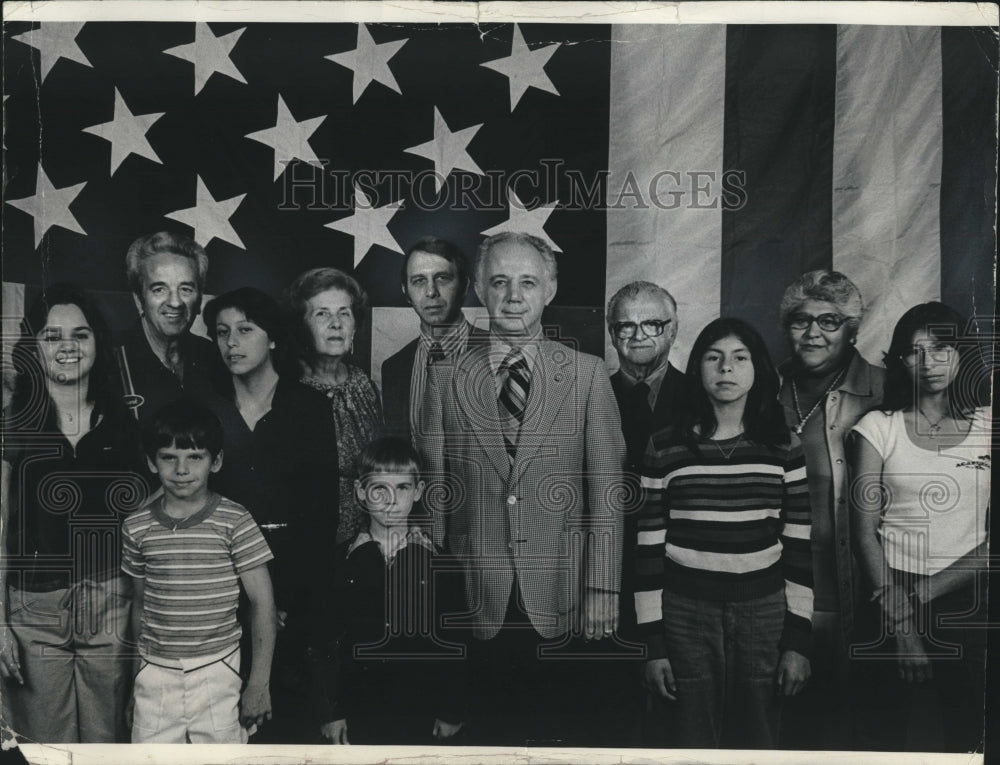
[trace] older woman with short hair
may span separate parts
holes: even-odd
[[[801,439],[806,460],[812,518],[812,555],[814,594],[812,663],[813,677],[810,687],[786,717],[784,744],[794,748],[843,748],[851,744],[852,731],[848,649],[854,621],[855,590],[850,540],[845,438],[860,417],[882,401],[884,370],[866,362],[854,346],[865,308],[860,291],[848,277],[837,271],[817,270],[804,274],[787,287],[780,305],[780,318],[793,355],[778,368],[783,381],[778,395],[788,424]]]
[[[345,361],[353,346],[355,332],[365,318],[368,302],[366,293],[353,277],[335,268],[324,267],[309,270],[297,277],[286,291],[286,300],[295,322],[303,371],[302,382],[324,393],[331,401],[337,431],[340,513],[336,537],[338,543],[353,537],[362,524],[363,511],[359,506],[352,486],[356,475],[355,461],[362,448],[380,435],[384,425],[383,411],[378,391],[370,378],[358,367]]]

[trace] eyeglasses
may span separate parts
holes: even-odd
[[[827,313],[815,316],[805,313],[797,313],[790,316],[788,320],[788,327],[792,329],[801,330],[807,330],[815,320],[821,330],[831,332],[837,331],[846,322],[846,318],[837,314],[831,313]]]
[[[925,361],[935,364],[947,364],[951,359],[951,354],[955,351],[952,347],[947,345],[937,346],[938,347],[929,348],[921,346],[915,346],[900,356],[902,363],[907,367],[911,368],[917,366],[920,362],[922,356]]]
[[[662,335],[666,327],[673,322],[669,319],[667,320],[646,320],[637,324],[634,322],[618,322],[610,325],[611,329],[615,336],[619,339],[625,340],[634,338],[640,327],[645,336],[650,337],[656,337]]]

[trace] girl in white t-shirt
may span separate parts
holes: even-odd
[[[908,685],[933,682],[940,694],[947,751],[975,750],[982,738],[986,632],[971,625],[986,618],[987,519],[990,482],[990,411],[978,389],[988,376],[976,339],[966,334],[967,321],[952,309],[935,301],[910,308],[897,323],[885,361],[887,369],[884,405],[864,416],[853,429],[850,444],[852,476],[852,535],[858,562],[872,587],[869,600],[878,607],[882,625],[874,642],[860,646],[862,652],[890,646],[898,678]],[[901,712],[894,724],[881,718],[887,748],[903,749],[909,695],[895,685],[891,706]]]

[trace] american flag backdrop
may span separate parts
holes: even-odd
[[[678,298],[681,327],[673,362],[682,366],[697,330],[718,314],[746,317],[762,331],[776,357],[785,354],[776,309],[785,285],[805,270],[831,266],[855,278],[872,310],[858,347],[877,364],[896,318],[911,304],[939,297],[967,314],[990,318],[994,311],[997,28],[836,25],[691,25],[155,22],[5,22],[3,35],[4,159],[3,251],[4,317],[19,316],[25,297],[44,283],[68,278],[101,294],[114,326],[135,317],[124,276],[124,254],[133,238],[165,227],[195,236],[211,258],[208,294],[252,284],[275,295],[302,270],[326,264],[354,272],[372,296],[373,317],[354,349],[360,363],[377,375],[380,362],[416,335],[416,319],[398,288],[404,249],[426,233],[453,239],[472,255],[483,236],[505,228],[533,231],[551,241],[560,265],[559,291],[545,318],[592,353],[606,353],[602,306],[625,282],[642,277],[665,285]]]

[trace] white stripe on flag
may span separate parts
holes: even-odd
[[[907,307],[940,297],[940,198],[942,135],[942,79],[940,29],[936,27],[842,26],[838,28],[836,107],[833,170],[832,268],[843,271],[857,284],[869,306],[858,341],[858,350],[872,363],[880,364],[896,322]]]
[[[698,196],[699,205],[719,197],[723,162],[726,26],[672,26],[616,25],[612,27],[608,205],[612,205],[631,170],[648,207],[644,209],[609,209],[607,220],[607,263],[606,294],[608,298],[624,284],[637,280],[652,281],[668,289],[678,302],[679,332],[671,353],[671,362],[683,369],[693,340],[702,327],[720,314],[722,202],[713,207],[695,208],[689,172],[716,173],[707,193]],[[676,209],[662,209],[649,198],[650,183],[662,172],[679,172],[680,178],[660,176],[657,188],[662,205],[677,204]],[[606,336],[606,359],[611,370],[618,368],[617,357]],[[671,196],[670,191],[685,190],[683,197]]]
[[[14,372],[11,356],[12,348],[20,336],[20,322],[25,310],[24,300],[25,284],[3,281],[2,286],[2,337],[2,347],[0,351],[2,355],[2,375],[5,383],[4,392],[4,407],[8,406],[7,401],[8,386],[13,386]]]

